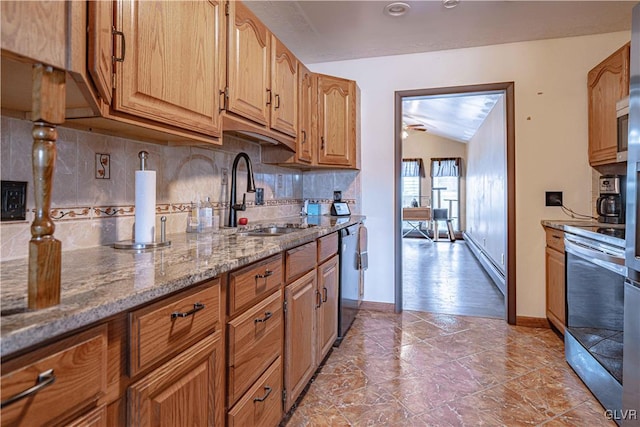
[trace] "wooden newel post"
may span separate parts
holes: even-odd
[[[53,237],[55,226],[50,216],[53,176],[56,158],[56,148],[57,132],[54,125],[64,123],[65,97],[65,72],[37,64],[33,68],[33,91],[32,95],[33,107],[32,119],[34,123],[32,134],[33,138],[32,156],[35,206],[36,210],[34,220],[31,226],[31,238],[29,245],[28,305],[32,310],[59,304],[61,284],[61,242]]]

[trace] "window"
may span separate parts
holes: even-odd
[[[416,204],[422,206],[420,194],[421,187],[420,182],[425,175],[422,159],[403,159],[402,178],[402,207],[410,207]]]
[[[442,159],[438,158],[431,158],[431,165],[432,189],[432,208],[444,208],[448,210],[448,217],[453,220],[452,223],[454,230],[460,231],[460,195],[459,186],[461,159],[457,158]]]

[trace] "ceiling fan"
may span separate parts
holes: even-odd
[[[415,131],[426,132],[427,130],[426,126],[423,124],[409,124],[403,123],[403,129],[407,131]]]

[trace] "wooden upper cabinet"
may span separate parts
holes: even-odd
[[[318,164],[356,167],[356,91],[355,82],[335,77],[324,75],[318,75],[318,135],[319,141]]]
[[[617,133],[616,102],[629,94],[629,75],[630,45],[628,43],[618,50],[594,68],[588,73],[589,151],[589,161],[592,166],[615,163],[617,151]]]
[[[269,125],[269,108],[273,98],[270,89],[270,70],[271,36],[266,26],[241,2],[231,1],[228,4],[228,44],[227,67],[228,95],[227,110],[231,112],[263,125]]]
[[[297,138],[296,145],[297,161],[305,163],[312,163],[314,152],[313,147],[316,140],[316,114],[317,88],[315,75],[311,72],[300,62],[298,67],[299,97],[299,102],[298,106],[299,116],[299,132]]]
[[[298,73],[298,62],[294,55],[287,49],[285,45],[272,35],[271,58],[272,92],[273,95],[270,125],[273,129],[280,131],[293,137],[297,137],[298,121],[298,83],[297,79]]]
[[[117,2],[116,29],[123,34],[114,34],[114,48],[116,83],[113,109],[121,112],[213,136],[220,136],[220,119],[219,110],[221,97],[219,92],[222,85],[221,61],[224,57],[221,48],[222,27],[224,17],[221,2],[213,1],[175,2],[157,2],[122,0]]]
[[[7,54],[30,61],[43,63],[61,69],[66,69],[67,49],[67,3],[60,1],[8,1],[2,0],[0,4],[1,47],[3,51],[3,55]]]
[[[89,73],[99,95],[105,103],[110,105],[112,100],[113,53],[113,20],[114,3],[107,1],[87,1],[88,18],[87,63]]]

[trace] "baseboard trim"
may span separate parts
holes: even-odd
[[[465,232],[463,232],[464,239],[468,244],[468,246],[485,271],[491,278],[493,282],[504,296],[506,293],[506,282],[504,274],[494,265],[492,260],[488,256],[479,245],[475,242],[473,238]]]
[[[519,326],[535,328],[541,328],[550,329],[551,327],[548,320],[546,318],[542,318],[522,316],[516,316],[516,325]]]
[[[392,303],[388,303],[368,301],[362,301],[361,306],[360,304],[360,309],[372,311],[389,312],[395,312],[395,305]]]

